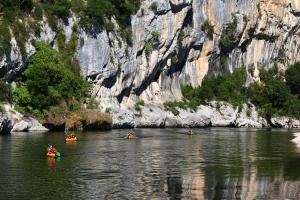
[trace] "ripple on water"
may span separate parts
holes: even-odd
[[[266,130],[219,128],[208,128],[204,129],[195,129],[193,137],[187,137],[185,129],[135,129],[138,139],[129,141],[122,138],[128,130],[116,130],[98,133],[78,133],[79,141],[73,145],[65,144],[63,134],[56,133],[36,135],[26,134],[19,136],[0,137],[0,199],[39,199],[46,196],[50,199],[103,199],[106,194],[112,199],[256,199],[299,199],[300,173],[297,169],[300,165],[300,156],[295,147],[290,141],[289,130]],[[49,143],[54,144],[63,154],[61,159],[50,160],[45,157],[45,149],[44,145]]]

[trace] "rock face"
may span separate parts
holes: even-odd
[[[300,4],[298,0],[169,0],[144,0],[138,12],[131,17],[132,31],[132,45],[128,45],[121,36],[118,26],[115,22],[115,31],[109,33],[105,30],[88,33],[81,29],[77,30],[78,43],[76,55],[81,67],[81,74],[89,79],[94,85],[93,94],[103,107],[103,110],[120,106],[123,110],[114,112],[116,120],[115,126],[140,126],[158,124],[162,126],[168,125],[185,126],[190,119],[196,125],[233,126],[259,126],[265,123],[258,118],[247,118],[244,112],[237,113],[233,108],[226,107],[221,113],[232,113],[223,115],[216,113],[207,107],[200,107],[196,113],[200,114],[200,117],[194,113],[181,111],[179,116],[173,116],[161,110],[161,114],[152,114],[160,111],[159,107],[163,102],[182,99],[180,84],[189,84],[193,86],[199,86],[206,75],[221,74],[242,66],[246,66],[248,70],[248,83],[256,79],[258,75],[258,68],[265,67],[270,67],[276,62],[282,69],[300,59],[300,20]],[[0,78],[11,79],[23,69],[24,65],[21,53],[13,37],[11,41],[12,46],[11,55],[0,60]],[[44,18],[40,38],[30,38],[51,42],[56,49],[56,32],[52,30]],[[146,104],[156,105],[153,112],[143,110],[141,116],[129,109],[139,100],[144,100]],[[67,19],[68,23],[59,22],[66,35],[67,41],[72,37],[72,26],[78,22],[78,18],[74,16]],[[28,40],[26,51],[29,56],[35,52],[34,48]],[[151,10],[150,6],[153,2],[157,2],[157,10]],[[213,27],[213,33],[208,32],[205,22]],[[118,118],[125,118],[123,122],[118,122]],[[228,31],[229,23],[233,29]],[[229,35],[223,34],[227,32],[232,33]],[[137,117],[139,122],[134,123]]]
[[[158,7],[156,11],[149,9],[152,2],[145,0],[136,15],[132,16],[133,47],[126,45],[123,41],[117,42],[120,37],[116,34],[103,32],[98,34],[93,43],[87,42],[79,49],[78,54],[79,59],[82,64],[82,74],[91,78],[95,84],[94,93],[100,101],[118,102],[125,105],[132,105],[138,98],[150,103],[160,103],[166,101],[181,99],[180,84],[190,84],[194,86],[200,86],[204,76],[208,74],[221,74],[244,65],[248,67],[249,76],[258,76],[254,72],[260,67],[270,67],[276,62],[280,67],[284,67],[300,59],[299,52],[294,50],[299,48],[299,8],[298,1],[290,1],[286,0],[280,1],[265,0],[261,1],[249,0],[218,1],[212,0],[189,0],[173,1],[157,0]],[[224,41],[222,37],[222,30],[226,29],[228,23],[233,23],[236,18],[236,27],[235,34],[231,41]],[[201,26],[206,20],[213,26],[214,33],[211,38]],[[106,52],[98,59],[92,55]],[[84,34],[84,40],[92,41],[94,39],[87,39]],[[153,38],[156,32],[160,36]],[[106,41],[110,41],[111,45],[107,45]]]
[[[273,127],[282,128],[299,128],[300,126],[300,120],[294,120],[287,117],[273,117],[272,119],[271,117],[271,122]]]
[[[23,118],[15,123],[13,127],[12,132],[28,132],[26,131],[33,132],[46,132],[49,130],[43,126],[35,119],[31,117],[23,117]]]
[[[1,115],[3,116],[0,116],[0,135],[3,134],[10,134],[13,127],[12,124],[11,120],[5,116]]]
[[[76,55],[80,63],[82,75],[89,78],[94,84],[94,94],[99,100],[113,103],[132,104],[139,98],[151,103],[159,103],[169,100],[181,98],[180,84],[190,84],[194,86],[200,85],[204,76],[208,74],[221,74],[244,65],[249,68],[249,75],[256,76],[255,69],[262,67],[270,67],[276,62],[280,67],[284,67],[300,59],[299,27],[300,5],[297,0],[232,0],[228,1],[214,0],[150,0],[144,0],[139,11],[131,17],[132,31],[132,46],[128,45],[119,33],[117,24],[115,24],[116,30],[109,33],[104,30],[88,33],[79,28],[77,35],[79,39]],[[22,56],[14,38],[11,41],[12,48],[10,57],[4,57],[0,62],[0,76],[10,79],[24,67]],[[41,23],[42,27],[40,38],[32,36],[30,40],[37,39],[51,42],[56,47],[55,37],[57,33],[50,28],[45,18]],[[66,36],[67,43],[70,39],[72,34],[72,27],[80,20],[74,16],[68,19],[67,23],[59,22]],[[227,29],[229,23],[234,23],[235,30],[231,30],[234,34],[227,40],[222,31]],[[30,55],[35,51],[29,40],[26,44],[26,54]],[[203,25],[206,20],[213,27],[214,33],[208,34],[206,29]],[[150,6],[153,2],[157,2],[157,10],[151,10]]]
[[[47,132],[48,130],[43,126],[35,119],[31,117],[27,117],[18,112],[13,109],[10,105],[7,104],[3,106],[5,110],[4,114],[0,114],[0,133],[3,134],[8,134],[12,132],[14,133],[19,132],[29,132],[27,131],[34,132]]]
[[[113,119],[113,128],[151,127],[156,127],[154,128],[165,127],[204,127],[208,126],[229,127],[249,127],[260,128],[269,126],[266,120],[258,116],[258,114],[254,107],[250,107],[245,104],[241,111],[229,104],[222,102],[212,102],[206,106],[200,105],[196,111],[178,109],[179,113],[176,117],[172,112],[164,110],[163,107],[157,105],[151,104],[143,106],[139,112],[135,110],[126,108],[127,109],[118,109],[112,111],[114,112]]]

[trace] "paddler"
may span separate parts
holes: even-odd
[[[127,135],[127,138],[132,138],[133,136],[133,134],[129,131]]]
[[[48,153],[51,154],[56,154],[57,151],[56,148],[55,149],[52,145],[48,145],[50,146],[47,148]]]

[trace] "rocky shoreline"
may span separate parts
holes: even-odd
[[[162,128],[201,127],[245,127],[262,128],[266,127],[285,128],[300,128],[300,120],[295,119],[291,119],[287,117],[275,117],[268,121],[264,118],[260,117],[254,106],[250,107],[244,103],[242,111],[227,103],[221,102],[212,102],[207,105],[202,105],[198,107],[197,111],[178,109],[179,113],[176,117],[172,112],[164,110],[163,106],[148,104],[142,107],[140,111],[137,111],[132,108],[118,108],[112,110],[113,116],[113,121],[112,128]]]
[[[230,104],[223,102],[218,102],[214,101],[206,105],[202,105],[198,107],[197,111],[178,109],[178,115],[174,115],[171,111],[166,111],[162,105],[151,104],[147,104],[137,111],[133,108],[125,107],[117,107],[111,110],[112,122],[110,128],[114,129],[123,128],[181,128],[220,127],[237,127],[260,128],[272,127],[275,128],[300,128],[300,120],[295,119],[291,119],[287,117],[274,117],[267,121],[265,118],[260,117],[254,106],[249,107],[249,105],[244,104],[242,109],[235,108]],[[39,121],[31,117],[25,116],[18,112],[8,105],[4,105],[5,113],[0,115],[0,133],[4,134],[22,132],[46,132],[51,131],[43,126]],[[97,126],[97,130],[101,130],[101,126]],[[102,129],[108,129],[107,125]]]

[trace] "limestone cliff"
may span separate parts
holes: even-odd
[[[181,98],[180,84],[201,85],[202,78],[208,74],[220,74],[245,65],[249,73],[249,82],[257,75],[257,69],[261,67],[271,67],[275,62],[280,67],[284,68],[288,65],[300,59],[300,41],[299,34],[300,0],[294,0],[167,0],[144,0],[138,12],[131,17],[132,31],[132,45],[128,45],[122,37],[116,23],[114,32],[108,32],[100,29],[92,33],[88,33],[81,29],[77,30],[78,43],[76,54],[80,64],[81,74],[89,79],[94,85],[93,94],[102,103],[103,109],[114,106],[132,106],[137,100],[142,99],[147,103],[159,104],[163,102]],[[12,80],[15,75],[21,71],[25,65],[20,49],[13,38],[11,42],[11,55],[0,60],[0,77]],[[56,37],[58,32],[51,30],[45,17],[41,23],[43,29],[39,38],[32,34],[31,39],[26,44],[27,54],[32,54],[35,50],[30,41],[36,39],[48,41],[57,49]],[[78,23],[78,18],[74,15],[65,22],[59,22],[66,36],[66,43],[70,40],[74,24]],[[203,25],[205,22],[213,27],[213,34],[209,34]],[[155,1],[158,8],[151,6]],[[230,23],[234,28],[228,29]],[[225,36],[229,31],[230,37]]]

